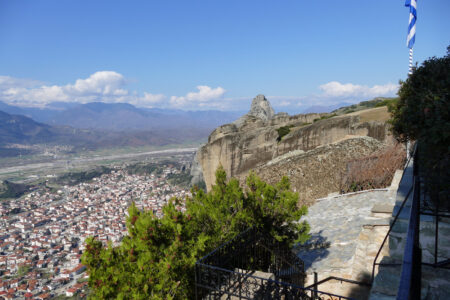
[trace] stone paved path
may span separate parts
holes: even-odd
[[[298,255],[305,263],[305,271],[310,272],[314,271],[322,275],[335,272],[344,273],[352,268],[353,259],[355,254],[358,238],[362,230],[364,225],[383,222],[388,222],[389,218],[372,217],[372,208],[376,205],[393,205],[395,202],[395,191],[386,189],[386,190],[371,191],[350,195],[344,195],[318,200],[314,205],[309,208],[308,214],[305,220],[310,224],[311,228],[312,239],[308,243],[313,249],[299,251]]]

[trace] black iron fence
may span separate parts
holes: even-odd
[[[450,168],[440,165],[431,167],[423,162],[424,158],[428,162],[426,155],[421,152],[419,145],[415,144],[414,152],[407,164],[404,174],[407,168],[413,166],[413,182],[410,188],[402,200],[402,204],[396,214],[374,260],[372,272],[372,282],[374,278],[375,267],[380,265],[387,266],[401,266],[402,268],[399,288],[397,295],[397,299],[414,299],[420,294],[422,271],[422,265],[425,265],[437,268],[450,268],[450,258],[438,261],[439,251],[439,222],[444,218],[450,218],[449,196],[450,192]],[[412,198],[406,241],[403,258],[402,262],[380,263],[377,262],[378,257],[386,241],[411,194]],[[420,245],[420,215],[431,216],[435,224],[433,262],[424,262],[422,259],[422,251]],[[446,164],[447,167],[449,158],[444,158],[441,162],[447,159]]]
[[[198,261],[195,268],[196,294],[196,299],[320,299],[351,299],[341,296],[319,291],[315,289],[304,288],[305,275],[303,262],[288,247],[252,227],[210,253]]]
[[[450,217],[450,157],[447,156],[438,160],[434,160],[432,165],[425,163],[418,163],[417,175],[419,179],[418,186],[420,200],[419,205],[420,215],[429,216],[433,217],[435,223],[434,227],[435,237],[434,242],[433,261],[423,261],[422,264],[434,267],[445,268],[450,268],[450,258],[446,258],[439,260],[438,257],[443,256],[439,252],[439,238],[440,240],[439,224],[444,218],[448,220]],[[418,159],[421,159],[421,154],[419,150]],[[426,158],[423,156],[422,161]]]

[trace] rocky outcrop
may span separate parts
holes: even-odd
[[[233,123],[240,127],[247,117],[254,117],[263,121],[264,122],[268,121],[268,120],[272,119],[275,114],[275,113],[269,102],[265,97],[264,95],[258,94],[252,101],[251,107],[249,112],[234,122]]]
[[[198,150],[197,158],[202,170],[204,179],[208,190],[215,181],[215,172],[219,165],[223,166],[228,175],[236,177],[246,173],[250,170],[262,166],[275,158],[296,150],[308,151],[321,146],[334,143],[357,136],[369,136],[381,142],[385,141],[388,133],[385,122],[370,121],[362,122],[358,115],[340,116],[327,119],[328,114],[302,114],[291,116],[285,113],[275,114],[266,98],[262,95],[258,95],[253,101],[249,113],[232,123],[221,126],[214,130],[210,135],[207,143]],[[279,140],[278,128],[289,127],[290,132]]]

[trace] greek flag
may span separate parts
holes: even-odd
[[[405,6],[410,8],[409,24],[408,29],[407,44],[408,48],[412,49],[415,41],[415,26],[417,17],[416,4],[416,0],[406,0]]]

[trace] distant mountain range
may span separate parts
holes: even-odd
[[[106,147],[155,145],[159,146],[191,140],[199,139],[208,133],[199,131],[190,133],[185,132],[181,130],[178,132],[170,130],[166,132],[159,131],[146,131],[130,130],[125,132],[106,130],[80,129],[67,126],[53,126],[37,122],[23,115],[11,115],[4,112],[0,111],[0,156],[14,156],[14,152],[10,148],[25,149],[14,151],[18,153],[27,152],[26,148],[18,147],[17,145],[28,145],[44,144],[49,146],[58,145],[65,145],[72,146],[75,150],[82,149],[93,149]]]
[[[118,131],[129,130],[177,130],[181,128],[200,131],[207,130],[211,131],[215,128],[221,125],[232,122],[241,116],[244,112],[202,111],[188,111],[165,109],[156,109],[138,108],[130,104],[124,103],[109,103],[95,102],[84,104],[71,105],[63,104],[51,105],[50,108],[25,108],[9,105],[0,101],[0,110],[10,114],[18,114],[27,116],[39,122],[51,125],[59,125],[70,126],[76,128],[110,130]]]
[[[16,107],[0,101],[0,157],[15,156],[21,154],[36,153],[28,146],[35,145],[68,145],[75,151],[82,149],[93,149],[109,147],[136,146],[142,146],[146,145],[161,146],[172,144],[179,144],[206,139],[212,130],[220,125],[232,122],[243,113],[237,112],[205,111],[187,111],[163,109],[146,109],[123,103],[110,104],[97,102],[85,104],[52,103],[52,107],[44,108]]]
[[[17,107],[0,101],[0,157],[11,156],[33,153],[29,145],[60,145],[69,146],[75,151],[82,149],[93,149],[109,147],[136,146],[152,145],[159,146],[197,141],[204,139],[217,127],[237,120],[245,112],[203,111],[185,111],[172,109],[144,108],[138,108],[128,103],[110,103],[94,102],[85,104],[63,103],[52,103],[48,108]],[[359,107],[373,106],[387,99],[383,98],[377,98],[371,101],[365,101],[360,104],[348,106],[348,103],[341,103],[330,106],[311,106],[302,113],[338,112],[337,108],[353,109]]]

